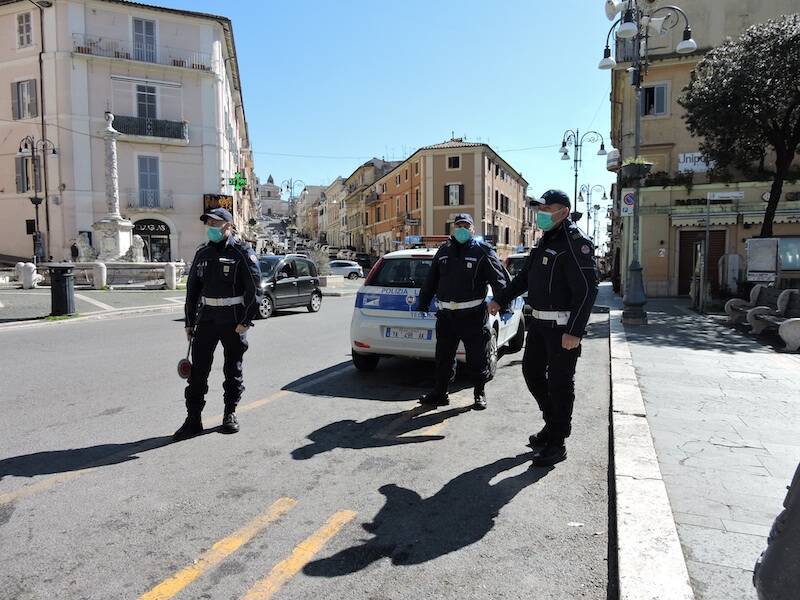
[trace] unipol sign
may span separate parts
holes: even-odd
[[[706,172],[711,168],[713,168],[713,164],[711,165],[705,162],[702,153],[698,152],[692,153],[680,153],[678,159],[678,172],[695,172],[702,173]]]

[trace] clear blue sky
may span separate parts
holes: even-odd
[[[572,162],[562,161],[557,151],[565,129],[595,129],[608,138],[610,73],[597,69],[609,26],[601,0],[570,0],[555,2],[536,0],[417,0],[374,2],[351,0],[228,0],[158,0],[158,4],[224,15],[232,19],[243,85],[245,106],[258,174],[263,181],[271,173],[278,184],[291,176],[308,184],[328,184],[338,175],[346,176],[371,156],[401,159],[419,147],[448,140],[452,131],[471,140],[486,141],[529,180],[535,195],[558,186],[573,195]],[[613,179],[605,168],[605,158],[596,156],[597,145],[586,145],[580,182],[609,186]]]

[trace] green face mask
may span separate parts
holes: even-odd
[[[536,220],[538,227],[544,231],[549,231],[553,229],[556,225],[553,217],[553,213],[550,213],[539,210],[536,215]]]
[[[212,242],[219,242],[223,240],[225,236],[221,228],[214,227],[208,226],[207,229],[207,235],[208,239]]]
[[[471,231],[467,228],[460,227],[455,229],[453,235],[457,242],[463,244],[470,240],[472,236]]]

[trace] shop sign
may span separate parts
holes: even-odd
[[[224,208],[233,214],[234,210],[233,205],[233,196],[218,194],[204,194],[203,199],[203,212],[216,208]]]
[[[704,173],[714,166],[706,162],[701,152],[694,152],[692,153],[680,153],[678,160],[678,172],[687,172]]]

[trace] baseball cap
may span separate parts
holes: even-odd
[[[539,203],[547,205],[558,204],[571,208],[571,203],[568,195],[564,192],[560,190],[556,190],[549,190],[544,193],[539,200]]]
[[[453,223],[465,222],[471,224],[469,225],[474,225],[474,221],[472,216],[467,213],[459,213],[454,216]]]
[[[212,219],[233,223],[233,218],[230,212],[223,208],[215,208],[210,210],[209,210],[200,217],[200,220],[205,223],[208,219]]]

